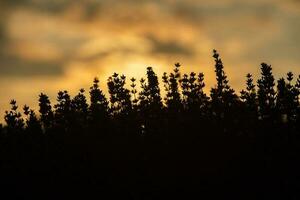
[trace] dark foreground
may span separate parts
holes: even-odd
[[[188,75],[180,75],[179,69],[180,65],[176,64],[173,72],[162,77],[166,96],[162,101],[157,77],[150,66],[147,70],[147,78],[140,81],[141,91],[137,92],[135,79],[131,79],[131,90],[126,89],[125,84],[126,77],[115,74],[108,79],[109,100],[103,95],[96,78],[89,92],[90,100],[88,104],[83,89],[72,99],[66,91],[59,91],[56,104],[52,106],[46,94],[39,95],[39,115],[25,105],[22,116],[15,101],[11,100],[11,110],[6,112],[5,117],[6,125],[0,127],[0,199],[70,199],[74,198],[89,199],[248,199],[300,199],[300,110],[299,106],[300,78],[295,81],[292,73],[288,73],[287,78],[281,79],[275,84],[271,66],[263,63],[261,67],[261,76],[255,86],[251,74],[247,75],[247,88],[238,95],[230,87],[218,54],[214,51],[217,85],[211,89],[209,96],[204,93],[204,75],[192,73]]]

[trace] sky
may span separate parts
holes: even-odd
[[[204,72],[208,89],[215,84],[214,65],[212,54],[212,49],[217,49],[221,55],[231,85],[238,93],[244,86],[246,72],[252,73],[257,80],[259,73],[260,63],[265,62],[272,65],[276,79],[282,77],[289,71],[293,71],[297,76],[300,72],[300,0],[163,0],[23,0],[0,0],[0,114],[9,108],[9,100],[15,98],[20,106],[26,103],[34,108],[38,105],[38,93],[43,92],[49,95],[54,104],[56,95],[59,90],[67,90],[74,95],[81,88],[88,89],[94,77],[99,77],[102,89],[106,91],[106,79],[114,72],[127,75],[128,78],[135,77],[139,78],[145,75],[146,67],[152,66],[160,77],[164,71],[171,71],[175,62],[181,62],[183,72]]]

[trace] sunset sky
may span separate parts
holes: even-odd
[[[161,77],[162,72],[171,70],[174,62],[181,62],[184,71],[188,72],[192,70],[205,73],[208,87],[215,83],[214,66],[212,55],[212,49],[216,49],[220,52],[231,85],[238,91],[243,87],[246,73],[250,72],[257,78],[261,61],[272,64],[276,78],[285,76],[286,72],[291,71],[298,75],[300,71],[300,0],[173,0],[35,0],[0,0],[0,95],[0,117],[9,106],[9,100],[15,98],[19,105],[28,104],[34,108],[38,105],[37,100],[39,92],[46,92],[54,102],[58,90],[65,89],[74,94],[81,88],[88,89],[94,77],[99,76],[102,87],[106,91],[106,79],[114,72],[124,73],[128,78],[144,76],[147,66],[152,66]]]

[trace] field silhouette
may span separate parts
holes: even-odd
[[[86,97],[86,91],[82,88],[75,97],[71,97],[67,91],[60,91],[57,96],[57,102],[53,105],[46,94],[39,94],[39,111],[35,112],[26,105],[19,110],[16,100],[11,100],[11,110],[5,112],[5,124],[0,127],[0,178],[1,196],[7,196],[11,199],[64,199],[75,198],[90,199],[94,198],[113,199],[190,199],[194,198],[213,199],[300,199],[300,108],[299,104],[300,84],[300,76],[295,78],[292,72],[288,72],[286,77],[276,81],[273,76],[271,66],[265,63],[261,63],[261,75],[256,82],[250,73],[245,76],[246,84],[244,90],[237,92],[231,87],[225,72],[223,64],[218,52],[214,49],[213,56],[215,62],[216,84],[207,95],[204,91],[205,86],[203,73],[180,74],[180,64],[176,63],[171,73],[164,73],[162,80],[163,86],[159,86],[159,79],[151,67],[147,67],[146,78],[138,81],[134,78],[127,80],[126,76],[115,73],[107,80],[109,97],[105,96],[99,85],[99,81],[96,77],[88,92],[90,98]],[[130,82],[130,88],[125,88],[126,82]],[[165,90],[165,97],[161,96],[161,90]]]

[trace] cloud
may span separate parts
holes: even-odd
[[[185,46],[184,44],[180,44],[179,42],[175,40],[167,41],[163,41],[156,38],[152,36],[148,36],[147,39],[149,39],[151,41],[152,47],[152,53],[157,54],[162,54],[184,56],[193,56],[195,52],[193,51],[193,47]]]
[[[2,44],[3,46],[6,40],[4,29],[3,24],[0,20],[0,51],[2,47]]]
[[[64,70],[63,65],[62,63],[50,62],[27,61],[18,58],[6,57],[1,57],[0,72],[0,77],[12,77],[27,78],[31,78],[35,76],[59,76],[63,75]]]

